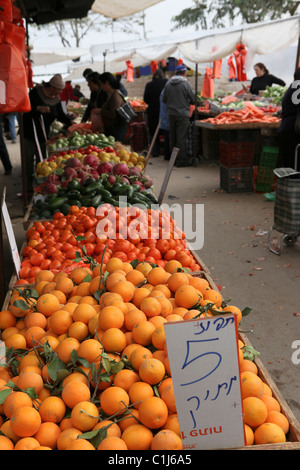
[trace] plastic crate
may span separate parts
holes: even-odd
[[[268,168],[272,169],[273,170],[277,167],[277,163],[279,152],[279,151],[278,147],[274,147],[264,146],[262,150],[262,151],[259,162],[259,167]]]
[[[229,193],[244,192],[253,192],[254,188],[253,179],[253,167],[241,168],[230,168],[220,165],[220,187],[224,190]]]
[[[276,176],[275,176],[272,168],[267,167],[259,166],[257,170],[257,174],[255,184],[255,190],[258,192],[269,192],[275,190],[276,180]]]
[[[220,141],[220,164],[227,167],[231,168],[238,167],[245,168],[253,166],[254,162],[254,142],[232,142]]]
[[[147,129],[144,121],[140,122],[134,122],[130,124],[130,134],[129,139],[132,150],[133,151],[138,152],[142,151],[146,149],[148,145],[148,138]]]

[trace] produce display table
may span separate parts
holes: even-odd
[[[280,124],[280,122],[268,123],[254,123],[256,122],[247,123],[223,124],[215,124],[208,122],[207,122],[199,120],[195,121],[195,123],[197,127],[199,127],[214,130],[241,130],[258,129],[260,130],[266,128],[278,129]]]

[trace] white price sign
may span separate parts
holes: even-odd
[[[11,221],[5,200],[4,196],[3,195],[2,204],[2,213],[4,222],[6,229],[8,239],[12,255],[13,261],[18,277],[19,277],[19,272],[21,265],[21,263],[16,241]]]
[[[183,444],[185,449],[205,450],[240,447],[245,445],[238,352],[238,345],[237,324],[235,316],[230,314],[225,316],[209,317],[181,322],[165,323],[166,341],[172,376],[177,410]]]

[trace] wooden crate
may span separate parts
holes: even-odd
[[[262,381],[267,384],[270,388],[274,397],[279,403],[281,407],[281,412],[285,415],[289,422],[289,431],[286,437],[288,442],[283,443],[247,446],[237,449],[240,450],[300,450],[300,424],[289,407],[283,396],[268,372],[260,358],[256,358],[254,362],[257,366],[258,370],[258,374]],[[209,273],[203,272],[200,277],[204,277],[209,283],[211,288],[218,290],[218,289]],[[239,332],[239,339],[247,346],[252,346],[248,338],[245,334]]]

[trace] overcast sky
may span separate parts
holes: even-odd
[[[177,15],[184,9],[190,7],[194,4],[192,0],[163,0],[163,1],[145,10],[145,15],[146,33],[147,37],[161,36],[169,33],[174,25],[171,20],[172,17]],[[35,29],[30,28],[30,41],[34,48],[35,49],[43,50],[47,49],[54,50],[58,47],[63,47],[60,40],[55,35],[51,34],[51,39],[49,42],[49,32],[43,28],[39,31]],[[101,42],[108,42],[112,41],[117,42],[118,40],[131,39],[131,35],[127,36],[122,33],[114,33],[109,29],[106,34],[96,33],[94,32],[88,35],[81,43],[81,47],[88,48],[92,45]],[[193,31],[195,27],[191,27],[187,29]],[[142,28],[139,33],[142,34]]]

